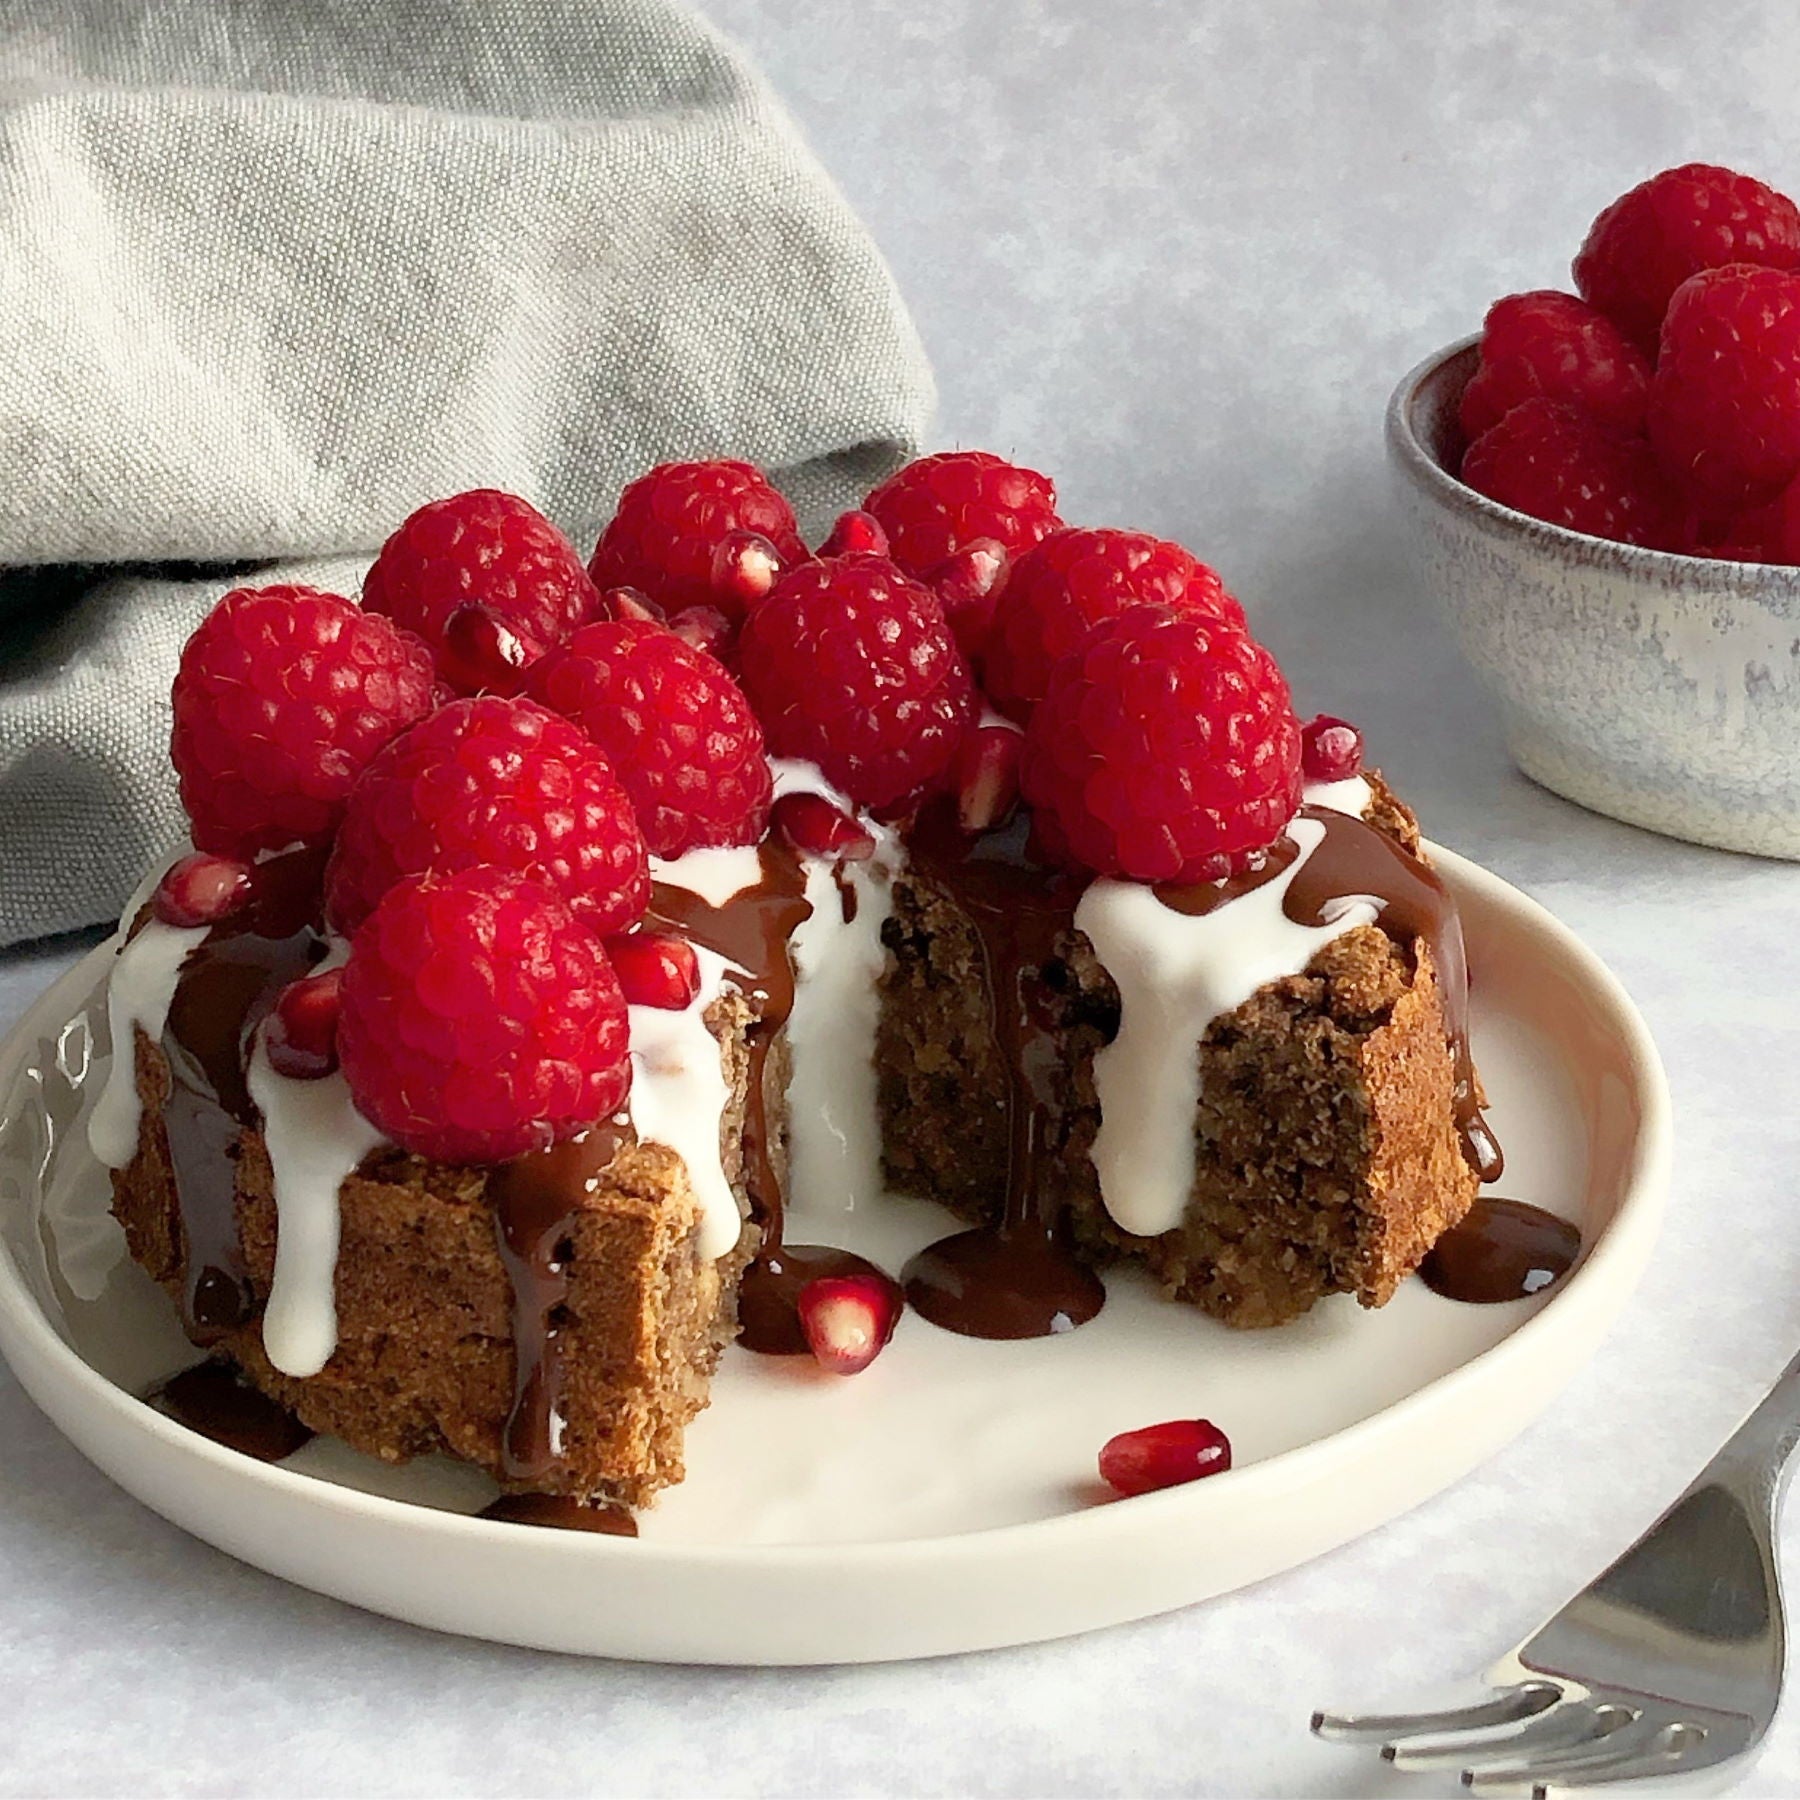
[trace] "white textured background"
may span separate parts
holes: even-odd
[[[1558,282],[1593,212],[1656,167],[1697,158],[1735,163],[1791,189],[1800,181],[1800,23],[1789,6],[1551,5],[1026,3],[713,0],[712,14],[759,56],[898,270],[940,373],[944,441],[1010,450],[1056,476],[1069,518],[1173,534],[1224,569],[1289,667],[1301,707],[1350,713],[1435,834],[1538,895],[1603,953],[1645,1008],[1678,1097],[1678,1169],[1669,1230],[1641,1294],[1598,1358],[1521,1441],[1446,1496],[1316,1565],[1191,1612],[1062,1644],[914,1666],[818,1673],[658,1670],[564,1660],[426,1635],[287,1588],[181,1536],[98,1477],[0,1374],[0,1791],[10,1794],[1388,1795],[1450,1792],[1307,1741],[1312,1704],[1401,1694],[1487,1660],[1595,1570],[1677,1490],[1800,1342],[1800,1035],[1793,992],[1800,870],[1685,848],[1580,813],[1509,771],[1489,712],[1405,578],[1380,461],[1380,408],[1395,378],[1429,349],[1471,328],[1497,292]],[[1782,1724],[1743,1794],[1800,1792],[1800,1717]],[[56,949],[0,963],[7,1018],[68,958]]]

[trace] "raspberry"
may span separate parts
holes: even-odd
[[[1642,430],[1650,373],[1649,363],[1609,319],[1572,296],[1549,290],[1506,296],[1488,309],[1480,351],[1480,365],[1461,398],[1461,422],[1465,435],[1473,441],[1521,401],[1541,395],[1577,404],[1606,422],[1627,431]]]
[[[368,611],[388,615],[423,638],[438,655],[441,674],[461,692],[475,691],[481,677],[463,657],[445,656],[442,648],[452,614],[471,602],[483,606],[495,624],[517,639],[528,660],[541,654],[598,611],[598,595],[574,548],[555,526],[524,499],[496,489],[477,489],[427,504],[411,514],[387,540],[363,581],[363,605]]]
[[[1701,271],[1739,262],[1789,270],[1800,266],[1800,211],[1789,199],[1758,181],[1717,166],[1692,164],[1661,172],[1614,201],[1595,220],[1572,266],[1580,296],[1611,318],[1647,355],[1656,356],[1659,331],[1672,294],[1686,279]]]
[[[604,529],[589,566],[594,582],[603,588],[634,586],[671,614],[700,603],[717,607],[735,619],[743,610],[714,589],[713,558],[731,532],[743,531],[767,538],[785,567],[804,560],[807,553],[798,533],[791,507],[760,470],[745,462],[716,460],[661,464],[624,488],[614,519]]]
[[[1539,397],[1515,408],[1467,448],[1460,478],[1471,487],[1506,506],[1567,529],[1623,543],[1657,545],[1670,540],[1673,516],[1668,488],[1644,440],[1618,432],[1569,403]]]
[[[885,531],[892,560],[908,575],[921,579],[976,538],[996,539],[1010,556],[1023,553],[1060,526],[1053,484],[1045,477],[985,451],[955,451],[931,455],[909,463],[870,492],[863,505]]]
[[[1216,880],[1234,873],[1278,837],[1300,804],[1301,736],[1285,680],[1271,655],[1244,630],[1195,614],[1142,605],[1098,624],[1051,676],[1049,690],[1026,729],[1020,779],[1038,837],[1051,855],[1101,874],[1151,882]]]
[[[1800,470],[1800,274],[1736,264],[1693,276],[1672,297],[1664,323],[1661,354],[1651,388],[1648,418],[1650,440],[1664,466],[1713,509],[1733,510],[1771,500]]]
[[[357,933],[342,977],[337,1049],[358,1110],[405,1150],[448,1163],[491,1165],[576,1135],[624,1106],[630,1083],[627,1009],[600,941],[550,889],[494,867],[473,867],[448,875],[416,875],[392,887]]]
[[[1094,623],[1142,603],[1156,603],[1215,622],[1243,628],[1243,610],[1212,568],[1200,563],[1179,545],[1139,532],[1110,529],[1065,529],[1056,532],[1008,567],[997,591],[983,665],[985,690],[999,708],[1023,724],[1046,691],[1052,668],[1074,650]]]
[[[754,843],[767,824],[772,783],[762,731],[741,689],[717,660],[652,621],[616,620],[589,625],[532,669],[527,692],[584,729],[606,755],[632,801],[647,846],[654,855],[670,858],[700,846]]]
[[[371,765],[353,790],[327,873],[327,916],[341,933],[353,933],[389,889],[406,876],[430,872],[442,875],[489,864],[538,881],[555,891],[596,933],[621,931],[639,919],[650,897],[646,852],[627,796],[602,752],[575,726],[529,700],[484,696],[453,701],[396,740]]]
[[[879,812],[905,810],[947,767],[976,710],[973,682],[934,596],[882,556],[855,554],[808,563],[786,575],[747,619],[738,645],[745,687],[757,708],[774,755],[810,760],[853,802]]]
[[[384,743],[431,709],[434,681],[430,654],[422,643],[387,619],[366,614],[347,599],[307,587],[285,585],[229,591],[188,640],[173,685],[172,757],[197,848],[245,858],[298,843],[323,844],[332,837],[355,779]]]

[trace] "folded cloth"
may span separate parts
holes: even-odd
[[[351,592],[388,531],[424,500],[479,485],[529,496],[587,548],[626,479],[668,457],[733,454],[765,465],[813,526],[918,447],[933,401],[924,353],[879,255],[759,76],[710,27],[670,0],[314,0],[0,0],[0,567],[0,851],[0,944],[93,922],[114,914],[150,856],[182,832],[167,760],[168,688],[183,637],[242,566]]]

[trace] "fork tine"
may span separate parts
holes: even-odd
[[[1465,1706],[1415,1714],[1353,1714],[1318,1711],[1312,1715],[1311,1730],[1326,1741],[1387,1745],[1390,1741],[1406,1737],[1476,1730],[1519,1723],[1552,1707],[1563,1691],[1552,1682],[1523,1682]]]
[[[1382,1747],[1382,1756],[1398,1770],[1478,1769],[1486,1765],[1514,1765],[1539,1755],[1587,1742],[1603,1729],[1592,1708],[1584,1701],[1568,1701],[1529,1716],[1519,1728],[1425,1739],[1404,1737]]]
[[[1669,1744],[1669,1733],[1682,1729],[1666,1717],[1645,1715],[1583,1742],[1509,1763],[1468,1768],[1463,1773],[1463,1782],[1477,1797],[1527,1792],[1536,1800],[1557,1792],[1578,1792],[1583,1788],[1667,1775],[1678,1769],[1705,1766],[1695,1755],[1705,1742],[1705,1733]]]

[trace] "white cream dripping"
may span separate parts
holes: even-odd
[[[1164,905],[1149,885],[1110,879],[1093,881],[1077,905],[1075,920],[1120,991],[1122,1007],[1119,1034],[1095,1058],[1094,1073],[1102,1116],[1092,1153],[1106,1210],[1121,1230],[1139,1236],[1157,1236],[1178,1225],[1191,1193],[1195,1171],[1194,1117],[1201,1093],[1196,1045],[1215,1018],[1238,1007],[1268,982],[1299,974],[1326,943],[1377,916],[1374,901],[1350,896],[1329,924],[1300,926],[1286,916],[1283,901],[1299,870],[1325,837],[1319,822],[1296,817],[1286,832],[1299,854],[1278,876],[1203,915],[1184,915]],[[1370,800],[1369,784],[1360,778],[1308,788],[1305,802],[1361,817]]]

